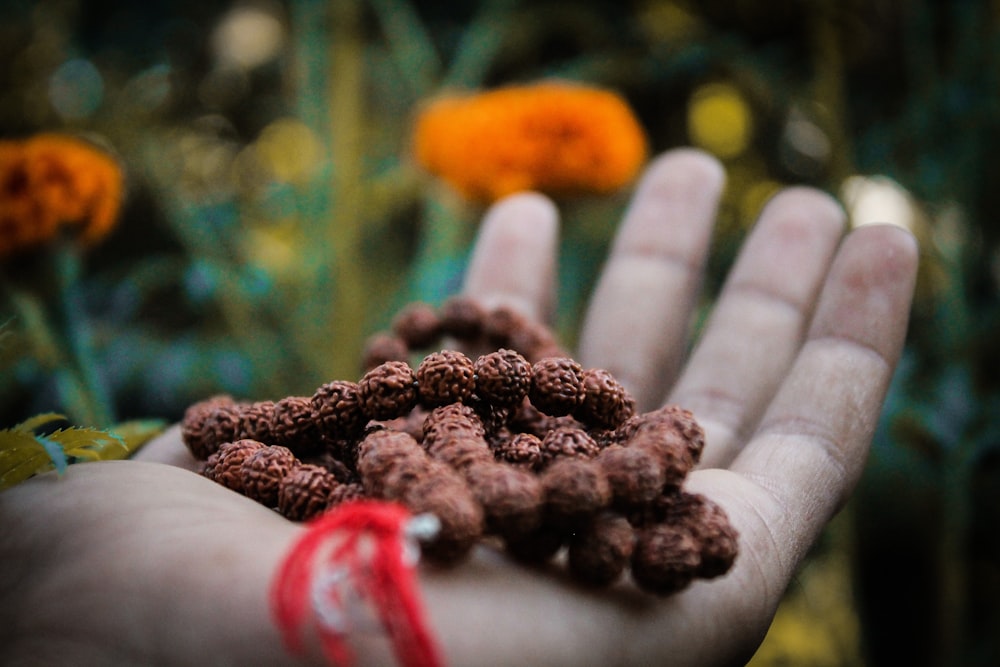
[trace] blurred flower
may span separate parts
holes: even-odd
[[[550,194],[611,192],[632,180],[647,156],[646,136],[626,102],[614,92],[570,83],[547,82],[524,86],[513,86],[477,94],[439,98],[429,103],[417,116],[413,140],[416,160],[429,171],[445,180],[469,198],[490,201],[520,190],[536,189]]]
[[[11,140],[0,141],[0,258],[22,249],[40,245],[53,238],[63,225],[79,225],[79,238],[85,243],[93,243],[106,235],[115,224],[123,192],[123,175],[117,162],[109,155],[86,142],[66,135],[42,134],[21,141]]]

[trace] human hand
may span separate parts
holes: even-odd
[[[918,254],[912,236],[893,228],[874,225],[843,236],[843,214],[830,198],[806,189],[789,189],[770,202],[740,255],[700,339],[685,363],[689,330],[723,177],[718,163],[694,151],[675,151],[650,165],[623,223],[585,319],[578,358],[586,366],[607,368],[633,392],[644,410],[666,399],[692,410],[708,434],[701,465],[684,484],[721,505],[740,534],[740,555],[726,577],[697,583],[665,600],[640,594],[627,584],[602,591],[588,590],[547,572],[518,566],[484,546],[455,570],[420,570],[428,620],[451,664],[728,664],[745,662],[757,646],[798,563],[856,483],[904,337]],[[64,479],[38,478],[0,495],[0,520],[6,527],[0,554],[0,655],[50,663],[290,663],[268,614],[267,585],[282,555],[301,530],[268,510],[190,473],[147,461],[191,462],[175,431],[142,451],[142,462],[74,465]],[[557,222],[554,207],[539,195],[526,194],[504,200],[487,214],[469,271],[465,291],[490,306],[507,304],[541,319],[552,309]],[[387,655],[375,637],[357,637],[362,663],[379,664]]]

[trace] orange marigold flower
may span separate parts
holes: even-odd
[[[561,82],[545,82],[532,85],[506,87],[483,93],[439,98],[423,108],[416,119],[413,140],[415,158],[422,166],[473,199],[490,201],[520,190],[534,189],[553,194],[611,192],[632,180],[647,157],[647,146],[644,132],[623,97],[607,90]]]
[[[64,135],[42,134],[21,141],[11,140],[0,141],[0,258],[21,249],[41,245],[55,236],[63,226],[79,226],[79,237],[85,243],[92,243],[106,235],[115,224],[123,193],[123,174],[115,159],[85,141]]]

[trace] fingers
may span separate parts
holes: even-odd
[[[585,365],[607,368],[634,394],[641,409],[649,409],[660,400],[675,378],[684,353],[690,315],[697,294],[724,177],[720,164],[706,154],[687,149],[670,152],[656,160],[646,171],[615,240],[609,259],[596,288],[580,339],[580,356]]]
[[[844,212],[834,200],[819,192],[803,188],[792,188],[776,196],[763,211],[728,278],[703,335],[669,400],[693,411],[706,431],[706,444],[701,467],[723,467],[729,464],[759,419],[799,349],[819,291],[843,232]]]
[[[466,276],[464,293],[477,299],[486,307],[509,306],[538,321],[547,322],[552,311],[555,292],[555,271],[558,225],[558,214],[555,207],[547,198],[535,193],[524,193],[509,197],[494,205],[484,218]]]
[[[912,236],[897,228],[886,226],[861,227],[846,238],[824,286],[806,342],[764,416],[755,436],[730,467],[765,493],[770,502],[758,504],[755,511],[772,535],[775,544],[790,548],[809,544],[846,498],[860,474],[889,383],[903,345],[917,266],[917,246]]]

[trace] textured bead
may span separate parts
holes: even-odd
[[[229,396],[218,396],[192,405],[186,410],[181,423],[181,435],[183,441],[191,453],[199,460],[206,460],[223,443],[238,439],[241,409]]]
[[[363,412],[368,419],[385,420],[403,416],[413,409],[417,402],[416,376],[413,370],[406,362],[390,361],[368,371],[358,383],[360,400]]]
[[[679,487],[694,466],[694,461],[687,441],[675,430],[668,428],[646,428],[637,432],[626,444],[626,448],[632,450],[640,450],[657,459],[663,478],[663,485],[670,487]]]
[[[481,335],[486,312],[475,298],[460,295],[448,298],[439,309],[442,333],[464,341],[473,341]]]
[[[635,530],[622,516],[608,513],[601,513],[574,534],[569,543],[567,562],[570,573],[577,580],[590,585],[599,586],[609,585],[619,578],[629,563],[634,550],[635,540]]]
[[[548,415],[541,412],[526,400],[511,413],[508,424],[510,429],[515,432],[523,432],[530,433],[542,438],[550,431],[562,427],[578,428],[583,429],[583,425],[571,416],[567,415],[557,417]]]
[[[413,476],[418,476],[427,465],[428,459],[418,443],[408,434],[386,430],[378,430],[370,433],[363,439],[358,448],[357,468],[366,492],[370,497],[385,498],[390,491],[387,491],[387,480],[389,473],[398,468],[405,468],[411,471]]]
[[[243,462],[241,469],[243,491],[246,496],[268,507],[273,507],[277,506],[279,488],[282,479],[294,467],[300,464],[290,449],[280,446],[269,446],[256,451]]]
[[[526,358],[536,361],[549,356],[566,357],[566,353],[560,347],[550,329],[541,324],[529,321],[523,321],[520,326],[511,331],[508,340],[508,345],[515,350],[520,351]]]
[[[632,439],[640,432],[651,429],[672,431],[685,442],[694,464],[699,461],[705,442],[705,432],[690,411],[675,405],[666,405],[656,410],[631,417],[625,421],[619,429],[618,439],[623,442]]]
[[[371,335],[366,341],[362,355],[362,370],[366,371],[388,361],[407,361],[409,357],[409,349],[405,341],[401,337],[382,332]]]
[[[554,416],[569,415],[574,413],[583,400],[583,368],[576,362],[569,358],[561,357],[551,357],[537,362],[532,366],[532,382],[529,394],[530,401],[537,409],[546,414]]]
[[[488,312],[483,321],[483,333],[489,346],[497,348],[510,347],[510,339],[514,333],[525,325],[527,318],[510,307],[500,306]]]
[[[695,577],[701,561],[700,545],[687,527],[668,524],[655,524],[637,530],[635,547],[631,562],[631,570],[632,578],[642,590],[659,595],[669,595],[680,591],[687,587]]]
[[[540,479],[545,495],[546,511],[556,519],[574,522],[593,515],[609,506],[612,499],[611,489],[603,470],[592,461],[571,458],[556,461],[541,473]]]
[[[557,460],[570,458],[591,459],[597,456],[600,450],[595,440],[585,431],[579,428],[569,427],[558,427],[548,432],[542,440],[540,448],[542,460],[541,465],[546,466]]]
[[[515,408],[523,402],[531,386],[532,368],[524,356],[513,350],[502,349],[478,357],[474,364],[474,370],[476,378],[476,392],[480,399],[497,407]]]
[[[581,403],[573,414],[578,420],[590,426],[605,429],[617,428],[635,413],[635,401],[611,373],[603,369],[589,369],[584,371],[582,379],[583,395]]]
[[[470,398],[475,388],[475,375],[473,363],[467,356],[460,352],[452,350],[443,350],[426,356],[419,365],[416,372],[419,399],[422,405],[429,408],[457,402],[465,402]]]
[[[391,326],[393,332],[403,340],[410,350],[429,347],[441,337],[441,321],[435,309],[427,303],[414,302],[402,309],[393,320]]]
[[[540,526],[544,495],[542,487],[537,477],[531,473],[501,464],[488,462],[470,466],[465,470],[465,476],[473,495],[482,506],[488,531],[493,533],[508,534],[514,533],[525,534]]]
[[[476,411],[469,405],[455,403],[434,408],[427,416],[423,423],[423,438],[424,446],[428,447],[436,440],[452,433],[459,432],[468,433],[479,438],[486,438],[486,431]]]
[[[431,542],[422,544],[422,554],[433,561],[446,564],[455,563],[466,556],[482,535],[484,524],[482,508],[473,496],[467,484],[459,475],[443,464],[431,462],[431,466],[425,475],[410,485],[400,500],[413,514],[430,513],[437,517],[441,525],[439,533]]]
[[[358,384],[347,381],[333,381],[320,385],[310,399],[313,412],[316,418],[321,435],[326,440],[334,440],[357,438],[362,434],[366,421],[362,408]]]
[[[255,402],[242,406],[238,438],[250,439],[269,444],[279,444],[274,441],[272,426],[275,403],[269,400]]]
[[[496,443],[494,450],[496,458],[509,464],[529,470],[537,468],[541,463],[542,458],[541,451],[541,440],[535,435],[528,433],[519,433]]]
[[[700,561],[697,570],[697,576],[704,578],[712,578],[727,573],[738,554],[738,533],[731,525],[725,512],[720,506],[702,495],[679,491],[674,491],[663,494],[652,503],[646,515],[648,525],[665,524],[680,527],[688,531],[699,545]]]
[[[494,463],[493,453],[484,439],[466,431],[458,431],[436,437],[426,445],[426,451],[431,458],[445,463],[458,472],[463,472],[470,467],[478,464],[489,463]]]
[[[257,451],[264,448],[264,444],[258,441],[249,439],[243,439],[233,442],[222,444],[216,452],[208,458],[213,464],[210,471],[207,467],[203,474],[214,481],[234,491],[243,493],[242,466],[244,461]]]
[[[359,483],[337,484],[328,496],[327,510],[336,507],[344,503],[365,498],[366,496],[363,486]]]
[[[299,457],[311,456],[322,451],[323,442],[310,397],[290,396],[281,399],[275,403],[272,416],[271,429],[274,444],[286,447]]]
[[[612,490],[616,504],[627,507],[632,507],[649,503],[660,495],[665,485],[665,474],[662,460],[653,453],[643,448],[624,447],[620,445],[612,445],[602,450],[594,460],[604,471]]]
[[[292,521],[306,521],[322,513],[327,509],[330,494],[337,484],[332,474],[321,466],[310,464],[301,464],[285,475],[281,482],[278,495],[278,512]]]

